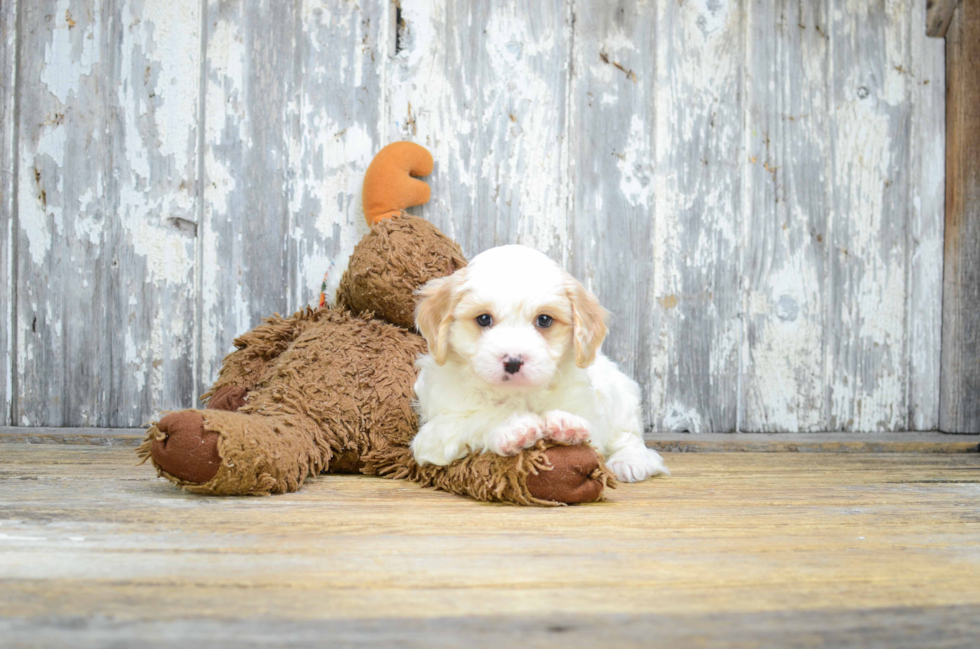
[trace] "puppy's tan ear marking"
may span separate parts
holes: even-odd
[[[576,357],[576,365],[581,368],[585,368],[591,365],[594,361],[599,348],[607,333],[607,328],[606,324],[607,312],[600,304],[597,298],[578,281],[569,275],[566,284],[566,294],[571,303],[574,346]]]
[[[431,280],[416,291],[420,298],[415,315],[416,327],[426,340],[430,351],[438,365],[444,365],[447,359],[449,347],[448,340],[449,329],[453,321],[452,313],[458,301],[456,287],[466,269],[462,269],[452,275]]]

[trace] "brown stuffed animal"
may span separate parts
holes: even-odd
[[[301,311],[286,319],[276,315],[234,341],[237,350],[226,357],[217,382],[202,398],[208,408],[172,412],[150,427],[138,453],[144,461],[149,458],[162,476],[193,493],[221,495],[261,495],[296,491],[318,472],[358,473],[403,479],[481,500],[536,505],[591,502],[601,499],[604,487],[614,485],[598,454],[588,445],[568,446],[542,442],[514,457],[475,453],[448,466],[417,465],[409,446],[418,428],[412,405],[416,358],[427,351],[424,339],[412,330],[416,289],[431,279],[448,275],[467,263],[459,247],[425,220],[402,212],[404,208],[428,201],[428,185],[409,176],[432,172],[432,156],[421,146],[401,141],[382,149],[366,172],[363,203],[372,231],[356,246],[337,293],[337,307]]]

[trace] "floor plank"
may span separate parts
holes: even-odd
[[[702,434],[658,433],[648,436],[647,445],[662,452],[819,452],[844,453],[980,453],[980,435],[952,434],[933,432],[909,432],[884,433],[706,433]]]
[[[688,645],[697,629],[721,642],[726,628],[741,630],[730,638],[801,640],[789,631],[794,627],[840,643],[918,637],[956,644],[943,633],[975,632],[980,603],[980,454],[669,453],[672,477],[617,488],[605,503],[557,510],[488,505],[394,481],[359,476],[323,476],[296,494],[267,498],[206,498],[184,494],[135,463],[131,448],[10,443],[0,446],[0,635],[18,641],[114,643],[141,638],[171,641],[182,637],[256,640],[273,629],[283,643],[335,632],[354,645],[405,631],[404,643],[431,644],[460,634],[504,642],[513,628],[524,628],[539,645],[558,634],[573,645],[602,633],[622,634],[626,643],[657,637]],[[908,623],[927,636],[895,634]],[[655,637],[642,629],[662,629]]]
[[[660,432],[647,435],[647,446],[662,452],[807,452],[916,453],[980,453],[980,435],[952,434],[933,432],[857,433],[683,433]],[[144,438],[145,430],[138,428],[64,428],[42,427],[0,427],[0,443],[60,444],[108,446],[138,446]]]

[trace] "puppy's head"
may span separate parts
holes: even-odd
[[[435,361],[442,366],[453,354],[466,363],[476,376],[491,385],[522,387],[541,387],[550,384],[564,360],[572,360],[581,368],[590,366],[606,334],[605,311],[585,287],[543,254],[527,247],[513,245],[490,249],[474,258],[469,265],[448,277],[431,280],[419,290],[421,298],[416,311],[416,326],[426,339]]]

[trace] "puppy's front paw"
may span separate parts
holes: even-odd
[[[543,420],[535,415],[523,414],[512,416],[491,432],[488,446],[495,454],[508,456],[515,455],[525,448],[532,446],[544,436]]]
[[[639,446],[635,447],[631,446],[620,450],[609,457],[606,463],[609,469],[620,482],[638,482],[659,474],[670,475],[669,471],[665,465],[661,456],[654,450]]]
[[[571,444],[578,444],[589,440],[591,431],[588,421],[583,418],[561,410],[552,410],[544,414],[544,438],[559,442]]]

